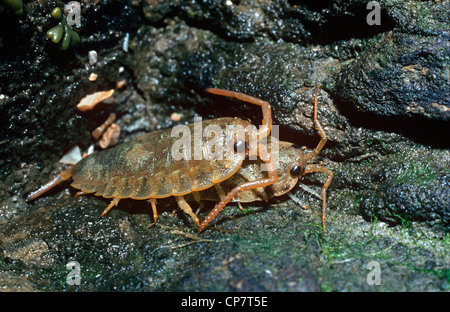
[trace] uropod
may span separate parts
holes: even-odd
[[[268,102],[242,93],[214,88],[208,88],[207,93],[235,98],[261,107],[263,119],[259,129],[253,126],[250,121],[234,117],[225,117],[208,120],[183,126],[187,134],[184,146],[179,144],[181,140],[174,132],[175,128],[152,132],[138,137],[115,147],[88,155],[73,166],[60,172],[57,176],[37,190],[28,195],[27,202],[35,199],[63,181],[72,178],[72,187],[80,190],[76,195],[91,194],[113,199],[101,215],[103,216],[122,199],[127,198],[150,201],[155,223],[157,219],[156,200],[162,198],[175,197],[179,207],[193,219],[200,233],[230,201],[247,202],[263,200],[288,193],[303,175],[315,172],[324,172],[327,178],[322,188],[322,226],[325,231],[326,207],[326,193],[334,173],[322,164],[308,164],[323,148],[327,140],[326,134],[318,119],[318,87],[315,91],[314,102],[314,123],[321,137],[317,146],[311,151],[298,147],[293,143],[278,141],[275,155],[274,141],[269,137],[272,127],[271,107]],[[219,201],[212,210],[201,223],[188,203],[186,198],[199,202],[219,197]],[[216,129],[212,136],[218,144],[212,145],[215,152],[207,157],[202,157],[203,145],[211,142],[211,137],[196,134],[200,123],[202,134],[204,129]],[[191,157],[197,146],[201,144],[200,157]],[[218,146],[223,148],[223,153],[217,157]]]

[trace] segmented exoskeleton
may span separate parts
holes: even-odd
[[[218,89],[206,89],[209,93],[236,98],[260,106],[262,110],[263,119],[260,128],[253,127],[249,121],[240,118],[226,117],[203,121],[202,128],[212,126],[221,129],[218,133],[235,143],[234,149],[226,149],[224,157],[211,159],[201,158],[177,159],[174,155],[173,145],[179,138],[172,135],[172,129],[163,130],[145,134],[113,148],[89,155],[70,168],[63,171],[51,181],[27,197],[27,201],[31,201],[63,181],[72,178],[72,186],[80,190],[77,195],[92,193],[112,200],[102,214],[104,215],[123,198],[130,198],[140,200],[149,200],[151,205],[155,222],[157,218],[156,199],[174,196],[180,208],[192,218],[199,228],[199,232],[231,201],[235,199],[241,202],[249,202],[263,199],[267,200],[269,196],[279,196],[288,192],[294,187],[300,176],[319,171],[329,175],[322,189],[322,225],[325,230],[326,202],[326,191],[330,185],[333,174],[331,170],[319,164],[308,164],[321,150],[328,139],[317,117],[318,91],[316,88],[314,104],[314,122],[322,138],[316,147],[309,152],[288,142],[279,142],[279,156],[275,162],[270,139],[266,145],[268,152],[263,158],[259,148],[251,148],[252,138],[256,138],[259,144],[269,136],[272,127],[271,108],[268,102],[237,92]],[[221,199],[201,224],[185,198],[190,193],[196,201],[207,199],[208,190],[213,187]],[[204,144],[208,138],[194,136],[196,123],[186,126],[192,135],[190,143],[194,149],[197,144]],[[241,127],[247,131],[243,138],[238,132],[229,132],[230,126]],[[243,163],[247,158],[259,156],[259,160]],[[265,187],[271,187],[271,195],[265,195]],[[266,170],[260,170],[263,162]]]

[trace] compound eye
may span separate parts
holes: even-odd
[[[299,176],[302,172],[302,168],[299,166],[295,165],[290,171],[291,175],[294,176]]]
[[[243,140],[241,140],[237,142],[234,145],[234,151],[237,153],[241,153],[245,152],[245,141]]]

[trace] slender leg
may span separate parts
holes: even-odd
[[[88,194],[88,193],[82,191],[78,191],[74,196],[75,197],[77,197]]]
[[[254,175],[251,170],[246,170],[248,169],[244,168],[241,167],[239,171],[240,175],[241,175],[248,181],[256,181],[257,179]],[[269,201],[269,198],[264,188],[257,188],[253,190],[253,191],[259,195],[267,202]]]
[[[218,183],[214,185],[219,196],[221,200],[226,196],[225,192],[220,184],[221,183]],[[243,209],[242,205],[238,200],[237,202],[238,206],[241,211],[244,211],[244,207]]]
[[[220,184],[221,183],[217,183],[215,184],[214,185],[214,186],[218,195],[219,195],[220,199],[224,198],[226,196],[225,192]]]
[[[263,187],[268,186],[274,183],[278,180],[278,176],[272,157],[269,158],[271,159],[267,161],[268,178],[255,181],[251,181],[243,183],[234,188],[218,203],[203,221],[199,227],[199,234],[213,218],[234,198],[238,192],[250,190],[255,189],[259,187]]]
[[[26,199],[26,203],[31,201],[50,190],[50,189],[71,177],[71,168],[67,168],[69,169],[64,170],[57,175],[57,176],[47,183],[39,188],[39,189],[29,194]]]
[[[157,220],[157,213],[156,202],[157,202],[155,198],[150,198],[148,201],[150,202],[152,209],[154,221],[156,224]]]
[[[323,128],[318,119],[318,92],[319,88],[317,87],[315,91],[314,106],[314,122],[318,130],[321,137],[321,139],[316,147],[312,152],[305,154],[306,160],[310,160],[319,154],[319,153],[327,142],[327,136]]]
[[[193,221],[199,226],[199,220],[192,210],[189,204],[185,201],[184,196],[178,196],[174,197],[176,198],[178,205],[185,213],[192,217]]]
[[[202,201],[201,200],[201,196],[200,192],[192,192],[193,197],[194,199],[198,204],[199,205],[195,213],[195,215],[199,215],[197,214],[203,209],[204,205]]]
[[[268,173],[268,178],[254,181],[245,182],[234,188],[224,197],[221,200],[208,215],[199,227],[198,232],[201,232],[212,219],[235,197],[238,192],[255,189],[259,187],[263,187],[268,186],[274,183],[278,180],[278,174],[274,163],[272,153],[268,153],[264,158],[260,156],[264,161],[266,165],[266,169]],[[257,105],[261,107],[263,117],[261,126],[258,132],[258,140],[269,136],[271,130],[272,124],[271,107],[269,103],[260,99],[242,93],[214,88],[210,88],[205,91],[213,94],[237,98],[237,99]]]
[[[121,198],[113,198],[113,200],[111,202],[103,212],[102,211],[101,217],[102,217],[108,213],[111,209],[119,203],[120,199]]]
[[[237,98],[237,99],[257,105],[261,106],[263,118],[261,127],[258,131],[258,139],[261,139],[265,137],[268,137],[271,131],[272,124],[271,109],[270,103],[254,97],[238,92],[220,89],[212,88],[207,88],[206,92],[218,95]]]
[[[333,173],[330,169],[318,164],[312,164],[307,166],[305,170],[305,174],[316,172],[322,172],[326,174],[328,176],[322,188],[322,226],[324,230],[325,233],[326,229],[325,225],[326,213],[326,192],[331,182],[333,177]]]
[[[192,192],[192,195],[195,201],[199,204],[201,204],[201,196],[199,192]]]

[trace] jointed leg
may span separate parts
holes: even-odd
[[[261,106],[263,118],[261,127],[258,131],[258,140],[269,136],[271,129],[272,125],[271,108],[270,103],[254,97],[238,92],[220,89],[214,88],[209,88],[205,90],[207,92],[218,95],[237,98],[237,99],[257,105]]]
[[[199,227],[198,232],[201,232],[206,226],[239,192],[244,191],[255,189],[261,187],[269,186],[274,183],[278,180],[278,175],[271,155],[271,159],[266,162],[268,173],[268,178],[255,181],[251,181],[243,183],[234,188],[224,197],[221,200],[213,209],[203,221]]]
[[[199,215],[197,214],[202,210],[204,205],[202,201],[201,202],[201,197],[200,192],[192,192],[193,197],[194,199],[198,204],[199,205],[195,213],[195,215]]]
[[[314,122],[318,130],[321,137],[321,139],[316,147],[313,151],[305,155],[308,161],[309,160],[313,158],[317,155],[318,155],[326,143],[327,141],[327,136],[323,128],[318,119],[318,92],[319,88],[317,87],[315,91],[314,106]]]
[[[89,193],[87,193],[83,191],[79,191],[73,196],[76,197],[77,197],[88,194]]]
[[[215,183],[217,184],[214,184],[214,186],[218,195],[220,198],[221,199],[225,197],[226,196],[225,192],[222,187],[219,183]]]
[[[192,210],[189,204],[185,201],[184,196],[178,196],[174,197],[176,198],[178,205],[185,213],[192,217],[193,221],[199,226],[199,220]]]
[[[248,181],[256,181],[257,179],[252,172],[252,170],[249,170],[246,168],[243,169],[241,166],[239,173]],[[266,191],[265,192],[264,188],[260,187],[260,188],[253,189],[253,191],[263,198],[267,203],[269,200],[269,198]]]
[[[333,177],[333,173],[330,169],[318,164],[312,164],[307,166],[305,170],[305,174],[316,172],[322,172],[326,174],[328,176],[322,188],[322,222],[323,230],[326,231],[325,223],[326,215],[326,192],[331,182]]]
[[[217,193],[219,196],[220,200],[221,200],[226,196],[225,192],[222,187],[219,183],[218,183],[214,185]],[[240,202],[238,201],[237,203],[240,210],[243,211],[245,211],[244,210]]]
[[[268,152],[268,155],[263,159],[266,165],[268,174],[268,178],[255,181],[251,181],[243,183],[231,190],[226,196],[222,197],[220,201],[203,221],[199,227],[198,232],[201,232],[212,219],[235,197],[238,192],[243,191],[250,190],[271,185],[278,180],[278,174],[274,163],[272,154]],[[237,99],[257,105],[261,107],[263,116],[261,128],[258,131],[258,140],[269,136],[271,130],[272,124],[271,107],[269,103],[260,99],[238,92],[212,88],[206,89],[206,91],[213,94],[237,98]]]
[[[152,209],[154,221],[156,224],[157,220],[157,216],[156,199],[154,198],[150,198],[148,201],[150,202]]]
[[[103,212],[102,211],[101,217],[102,217],[108,213],[111,209],[119,203],[120,199],[121,198],[113,198],[113,200],[111,202]]]

